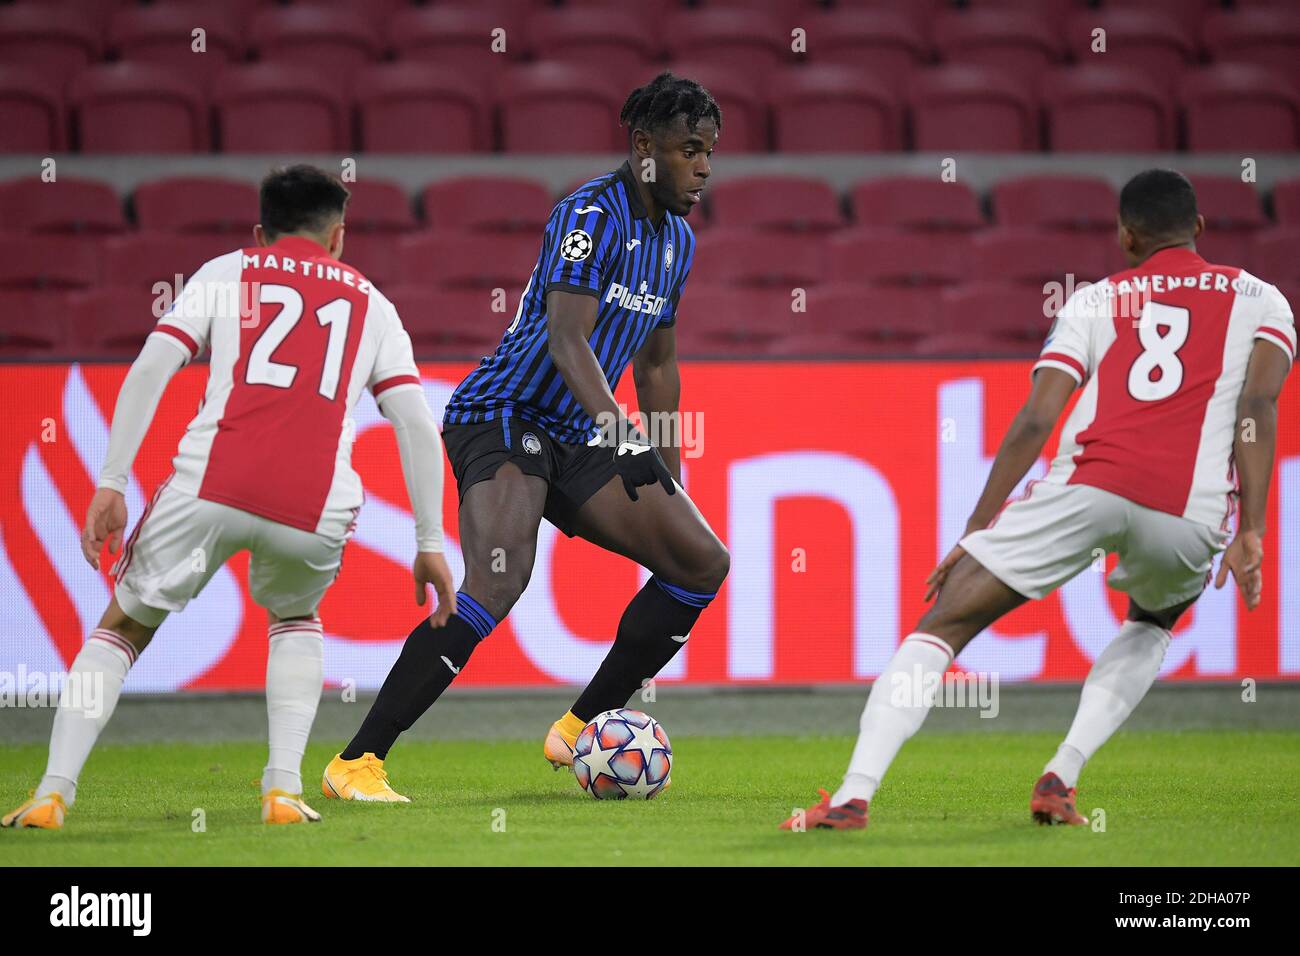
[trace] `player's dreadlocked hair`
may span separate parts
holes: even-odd
[[[701,119],[712,118],[720,132],[722,125],[721,110],[711,94],[696,81],[674,76],[671,72],[665,71],[657,76],[649,83],[633,91],[628,97],[620,112],[620,124],[626,126],[629,132],[637,128],[653,132],[670,125],[678,114],[684,116],[688,130],[694,131]]]

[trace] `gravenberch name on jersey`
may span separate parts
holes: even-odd
[[[1232,278],[1220,272],[1205,271],[1198,274],[1184,275],[1165,275],[1157,274],[1132,277],[1115,282],[1111,280],[1089,286],[1079,291],[1085,303],[1094,304],[1120,296],[1149,293],[1158,294],[1184,289],[1230,293],[1247,297],[1257,297],[1263,295],[1265,284],[1253,278],[1243,276]]]
[[[370,293],[372,286],[371,282],[342,266],[325,264],[318,261],[300,260],[287,256],[279,256],[273,253],[251,254],[244,253],[242,257],[242,269],[274,269],[292,274],[332,281],[339,281],[364,293]]]

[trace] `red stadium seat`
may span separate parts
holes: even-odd
[[[68,294],[61,292],[0,290],[0,358],[48,358],[64,350],[69,337],[68,320]]]
[[[1214,8],[1223,6],[1222,0],[1123,0],[1124,7],[1148,12],[1159,13],[1176,20],[1186,30],[1194,36],[1200,36],[1201,23]]]
[[[230,68],[222,72],[214,83],[212,94],[216,110],[221,150],[227,152],[289,153],[334,152],[347,148],[344,104],[334,87],[309,68],[263,63]]]
[[[986,231],[976,236],[973,246],[972,272],[985,280],[1027,284],[1040,287],[1049,283],[1068,284],[1067,276],[1074,275],[1074,284],[1097,281],[1111,273],[1115,243],[1111,236],[1024,228],[1001,228]]]
[[[699,0],[695,3],[686,5],[716,9],[732,9],[744,11],[760,11],[775,16],[784,27],[788,22],[791,26],[803,22],[799,19],[814,13],[826,5],[819,0]]]
[[[546,153],[618,152],[625,148],[624,136],[617,123],[625,95],[616,80],[600,72],[562,63],[539,63],[511,68],[499,79],[497,87],[502,145],[505,152]]]
[[[815,65],[837,64],[870,71],[875,77],[897,89],[912,72],[931,60],[931,47],[917,18],[897,10],[881,9],[837,9],[806,18],[810,62]]]
[[[831,238],[827,248],[832,280],[844,283],[868,283],[904,286],[931,286],[962,281],[970,277],[971,241],[969,233],[954,231],[911,230],[865,226],[840,232]]]
[[[765,234],[749,228],[718,228],[710,231],[707,242],[697,246],[692,267],[692,281],[713,285],[769,286],[784,289],[788,300],[792,288],[814,285],[824,279],[826,270],[825,240],[815,235],[781,235]]]
[[[1116,7],[1076,13],[1069,17],[1066,26],[1067,43],[1075,61],[1084,66],[1123,67],[1144,74],[1148,82],[1169,91],[1184,69],[1197,61],[1197,36],[1178,18],[1159,10],[1129,9]],[[1105,51],[1095,50],[1098,40],[1093,31],[1104,30]]]
[[[246,48],[239,29],[227,10],[208,5],[201,9],[189,4],[122,7],[115,12],[108,29],[108,46],[120,60],[155,64],[182,70],[186,78],[206,88],[215,75],[228,65],[243,58]],[[203,32],[203,52],[195,52],[193,31],[201,28]]]
[[[378,34],[369,19],[354,10],[319,5],[273,8],[261,11],[253,19],[249,36],[251,45],[262,60],[283,64],[294,64],[319,71],[329,79],[338,76],[349,78],[360,67],[379,58],[382,48]]]
[[[97,237],[56,234],[38,235],[24,235],[0,234],[0,289],[55,291],[90,287],[98,282],[100,274],[99,252],[101,240]]]
[[[1064,176],[1028,176],[999,182],[992,188],[992,205],[994,217],[999,225],[1017,227],[1021,226],[1063,230],[1103,231],[1110,235],[1116,228],[1118,194],[1107,180],[1092,177]]]
[[[393,286],[387,293],[394,304],[411,339],[414,351],[420,358],[476,357],[491,353],[498,345],[518,306],[519,289],[509,297],[498,297],[489,289],[439,289],[422,284]],[[493,311],[498,304],[504,309]]]
[[[924,21],[936,15],[941,9],[945,9],[952,5],[946,0],[837,0],[836,8],[850,9],[873,8],[882,8],[900,11],[915,16]]]
[[[521,178],[479,176],[443,179],[430,184],[421,192],[420,203],[426,223],[439,230],[504,231],[526,231],[536,237],[537,231],[544,227],[554,203],[546,187],[538,181]]]
[[[535,58],[573,63],[598,69],[617,77],[626,84],[634,82],[639,86],[659,71],[653,64],[660,58],[661,48],[656,39],[657,32],[637,4],[628,4],[603,8],[557,9],[538,12],[529,19],[525,32]]]
[[[950,351],[957,351],[955,337],[971,334],[993,336],[1009,350],[1035,352],[1040,349],[1054,318],[1051,300],[1039,290],[1029,286],[1006,282],[981,281],[952,287],[941,291],[939,305],[943,328],[940,334],[950,340]],[[922,345],[920,350],[932,355],[941,346],[933,340]]]
[[[0,63],[25,70],[32,78],[43,78],[61,84],[71,75],[98,59],[102,51],[101,34],[95,23],[70,8],[54,9],[35,3],[21,3],[0,7]]]
[[[1276,182],[1273,188],[1272,197],[1274,216],[1278,223],[1284,225],[1300,225],[1300,178]]]
[[[66,150],[66,122],[59,82],[40,76],[23,66],[0,65],[0,128],[4,131],[0,139],[0,153],[30,153],[45,155]]]
[[[924,337],[941,328],[940,297],[938,287],[907,286],[841,283],[826,283],[808,292],[806,316],[801,317],[801,325],[814,333],[833,331],[844,333],[876,352],[907,352]]]
[[[938,361],[948,360],[965,362],[974,359],[990,359],[1031,358],[1040,353],[1043,339],[1028,334],[1026,330],[1014,328],[1009,330],[971,331],[956,332],[946,331],[935,333],[923,339],[914,346],[912,352],[914,357]]]
[[[492,145],[491,110],[479,84],[451,67],[421,62],[402,62],[364,67],[355,74],[352,90],[359,114],[360,146],[369,153],[457,153],[487,151]]]
[[[808,177],[770,175],[729,177],[705,189],[712,224],[721,226],[800,231],[820,231],[836,229],[844,225],[838,194],[824,180]]]
[[[1242,149],[1287,152],[1300,148],[1300,97],[1289,85],[1285,77],[1266,69],[1244,64],[1223,64],[1187,73],[1180,84],[1179,95],[1186,113],[1187,146],[1192,151],[1238,152]]]
[[[347,205],[345,217],[348,235],[360,232],[403,232],[415,229],[418,225],[411,203],[403,187],[394,181],[366,177],[344,184],[351,194]]]
[[[792,311],[792,299],[788,290],[780,288],[743,288],[700,285],[688,287],[679,306],[676,328],[678,354],[693,356],[726,356],[763,355],[779,339],[799,330],[804,316]]]
[[[767,91],[772,110],[775,150],[788,153],[857,152],[879,152],[899,149],[902,144],[902,115],[898,98],[889,85],[859,68],[833,65],[815,65],[775,70],[768,74]]]
[[[740,70],[760,81],[771,69],[793,61],[790,45],[790,31],[779,18],[763,10],[748,10],[707,8],[688,11],[680,10],[666,17],[662,25],[662,34],[671,59],[702,59],[718,65]]]
[[[1022,9],[982,8],[975,10],[940,14],[932,22],[932,34],[940,59],[948,63],[983,67],[995,69],[1022,84],[1031,84],[1048,67],[1063,60],[1065,51],[1058,27],[1036,12]]]
[[[718,144],[728,153],[767,152],[769,142],[768,100],[748,75],[742,71],[698,61],[684,61],[671,63],[668,68],[676,75],[694,80],[706,88],[718,103],[723,115],[723,131]]]
[[[822,331],[808,331],[797,329],[766,344],[760,354],[764,357],[837,360],[868,358],[892,358],[910,355],[911,343],[892,340],[878,341],[856,335],[852,332],[833,329]]]
[[[1212,59],[1218,62],[1246,63],[1270,69],[1289,78],[1293,88],[1300,88],[1300,10],[1274,7],[1213,13],[1206,18],[1202,31],[1203,42]]]
[[[1300,257],[1296,254],[1300,245],[1300,227],[1280,227],[1257,233],[1253,238],[1248,262],[1250,271],[1266,281],[1275,284],[1281,283],[1292,284],[1300,282]],[[1293,308],[1300,304],[1292,301]]]
[[[1144,72],[1128,67],[1098,64],[1048,71],[1041,79],[1042,95],[1046,111],[1048,147],[1055,152],[1153,152],[1173,149],[1175,144],[1175,114],[1170,95],[1158,84],[1153,84]]]
[[[126,227],[119,198],[112,186],[99,181],[60,176],[55,182],[45,182],[36,176],[0,183],[0,220],[6,228],[39,233],[111,233],[121,231]]]
[[[1009,152],[1037,150],[1039,146],[1037,112],[1035,102],[1022,84],[998,71],[976,66],[961,65],[918,71],[909,83],[908,96],[912,112],[913,146],[920,151],[967,150],[972,151]]]
[[[101,359],[133,360],[168,304],[158,299],[147,290],[139,287],[126,288],[107,286],[68,295],[69,344],[80,354]]]
[[[509,11],[475,6],[436,6],[404,9],[392,17],[387,38],[399,59],[431,63],[450,70],[482,86],[493,81],[512,64],[520,60],[528,47],[523,14],[513,15]],[[497,52],[493,46],[504,42],[504,50]]]
[[[536,263],[540,249],[538,236],[527,233],[468,233],[460,231],[435,231],[405,237],[399,241],[398,250],[402,273],[407,280],[453,288],[505,289],[509,295],[516,296],[527,282]]]
[[[400,234],[388,232],[360,232],[345,236],[342,259],[354,267],[382,290],[405,279],[400,253],[400,244],[404,237]],[[426,281],[425,275],[417,272],[411,277],[413,281]]]
[[[79,150],[88,153],[188,153],[208,150],[210,144],[209,119],[205,102],[198,88],[178,71],[151,64],[123,62],[92,66],[77,75],[68,86],[68,103],[75,120]]]
[[[1032,12],[1050,18],[1054,22],[1062,21],[1073,12],[1095,6],[1094,0],[964,0],[963,6],[976,10],[1007,9]]]
[[[1199,211],[1206,217],[1207,225],[1218,229],[1253,230],[1264,227],[1267,223],[1256,188],[1251,184],[1243,182],[1238,177],[1192,174],[1187,176],[1195,189]]]
[[[985,222],[978,197],[965,182],[943,182],[931,177],[892,176],[864,180],[853,187],[850,193],[850,203],[854,220],[865,226],[968,230],[982,227]]]
[[[142,230],[236,234],[241,241],[251,241],[251,227],[258,220],[259,202],[257,188],[246,182],[208,177],[170,177],[140,184],[133,193],[132,200],[136,222]]]
[[[135,293],[161,294],[154,288],[157,283],[164,283],[175,297],[178,274],[182,284],[204,263],[216,257],[254,243],[250,225],[246,225],[244,234],[239,236],[214,233],[182,233],[158,231],[145,231],[115,237],[103,243],[99,250],[105,284],[120,289],[128,289]]]
[[[294,5],[302,7],[332,8],[346,10],[366,17],[372,25],[377,28],[390,22],[393,16],[411,5],[409,0],[295,0]],[[268,5],[276,0],[262,0],[263,6]]]

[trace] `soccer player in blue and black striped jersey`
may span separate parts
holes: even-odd
[[[707,89],[666,72],[629,96],[619,118],[628,131],[629,158],[619,169],[588,182],[555,206],[545,229],[540,256],[500,345],[456,389],[445,410],[444,439],[460,493],[459,523],[466,573],[449,621],[436,629],[427,620],[413,630],[356,737],[325,771],[325,795],[382,800],[403,800],[385,783],[381,763],[397,737],[433,703],[522,594],[531,574],[540,520],[636,561],[653,573],[622,615],[613,647],[588,686],[545,738],[544,754],[556,767],[572,764],[572,745],[586,722],[603,711],[620,707],[676,654],[727,575],[729,554],[680,485],[680,449],[674,439],[653,444],[621,410],[612,393],[630,362],[642,416],[676,415],[680,390],[675,344],[677,309],[693,258],[695,239],[686,219],[701,199],[722,117]]]

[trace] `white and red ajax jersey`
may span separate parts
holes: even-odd
[[[298,237],[284,237],[270,246],[240,249],[207,262],[194,275],[151,334],[183,350],[188,360],[211,348],[209,377],[202,406],[180,442],[171,487],[201,498],[235,507],[305,531],[316,531],[324,515],[357,509],[363,498],[361,482],[349,463],[354,432],[349,416],[364,387],[378,396],[391,390],[421,387],[409,339],[392,304],[354,268],[330,257],[320,245]]]
[[[1085,387],[1064,428],[1058,453],[1046,481],[1086,484],[1118,494],[1138,504],[1219,528],[1228,520],[1236,480],[1232,462],[1236,408],[1255,341],[1273,343],[1294,361],[1297,339],[1292,310],[1277,288],[1238,268],[1209,264],[1193,250],[1172,248],[1158,252],[1141,265],[1076,291],[1061,309],[1035,368],[1052,367],[1074,376]]]

